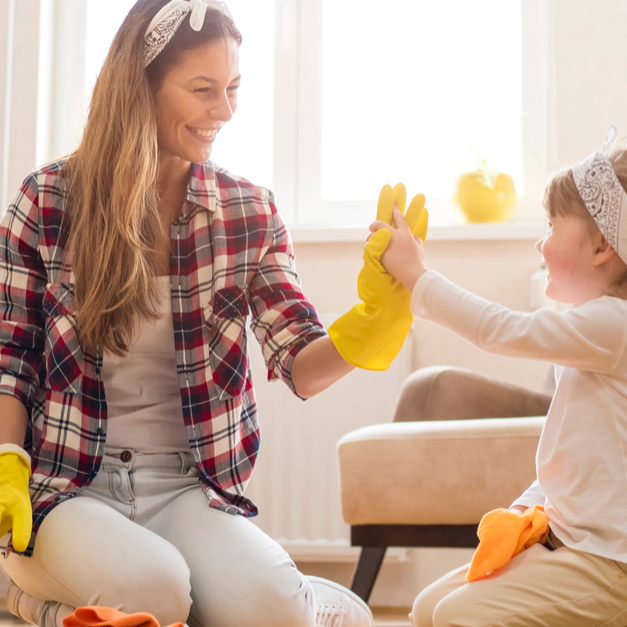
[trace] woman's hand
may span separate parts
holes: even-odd
[[[414,236],[401,211],[395,206],[393,210],[393,228],[385,222],[378,220],[369,225],[370,231],[374,233],[383,228],[391,230],[391,237],[388,245],[381,258],[381,262],[385,269],[411,292],[420,276],[426,272],[423,242],[418,236]]]
[[[12,529],[13,533],[12,541],[14,548],[21,553],[26,550],[30,540],[32,528],[32,509],[29,491],[29,479],[31,472],[26,453],[20,454],[16,452],[8,451],[0,454],[0,537]]]

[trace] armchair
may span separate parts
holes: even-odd
[[[553,394],[549,384],[545,392],[535,392],[466,370],[447,367],[429,367],[414,372],[404,383],[397,403],[393,422],[361,428],[342,437],[338,444],[342,509],[345,522],[351,525],[351,544],[362,548],[351,589],[367,602],[388,547],[475,547],[478,543],[476,530],[483,513],[499,507],[507,507],[535,480],[535,454],[543,424]]]

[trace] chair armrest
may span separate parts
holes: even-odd
[[[404,422],[369,426],[346,434],[338,443],[342,508],[345,522],[352,525],[377,524],[477,524],[485,512],[500,507],[507,507],[536,479],[535,455],[545,417],[438,421],[432,422]]]

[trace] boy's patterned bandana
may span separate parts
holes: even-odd
[[[572,167],[573,177],[580,196],[595,222],[604,236],[623,261],[627,264],[627,194],[619,181],[607,156],[610,148],[617,135],[615,126],[611,126],[607,129],[605,141],[600,151],[594,153],[581,162]]]

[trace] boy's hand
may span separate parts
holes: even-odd
[[[407,212],[407,220],[395,205],[392,213],[393,227],[383,220],[377,220],[370,225],[370,230],[373,234],[382,229],[389,229],[391,233],[390,241],[381,258],[381,263],[390,274],[399,281],[411,292],[416,282],[427,269],[424,263],[424,248],[423,241],[420,236],[424,234],[420,231],[426,231],[426,220],[422,229],[420,224],[421,218],[426,219],[426,210],[421,209],[424,205],[424,198],[414,208],[414,201]],[[419,233],[415,236],[408,222],[415,223],[413,231]]]
[[[381,264],[381,257],[387,246],[391,235],[394,204],[404,210],[406,199],[405,185],[399,184],[393,189],[387,184],[381,191],[377,208],[377,220],[386,226],[387,230],[382,228],[371,236],[364,249],[364,265],[358,277],[358,292],[361,302],[333,323],[328,330],[330,338],[344,360],[357,367],[373,370],[385,370],[398,354],[411,327],[413,319],[410,306],[411,294],[402,284],[391,276]],[[428,216],[424,204],[424,196],[419,194],[413,200],[407,213],[407,223],[415,232],[426,236]]]

